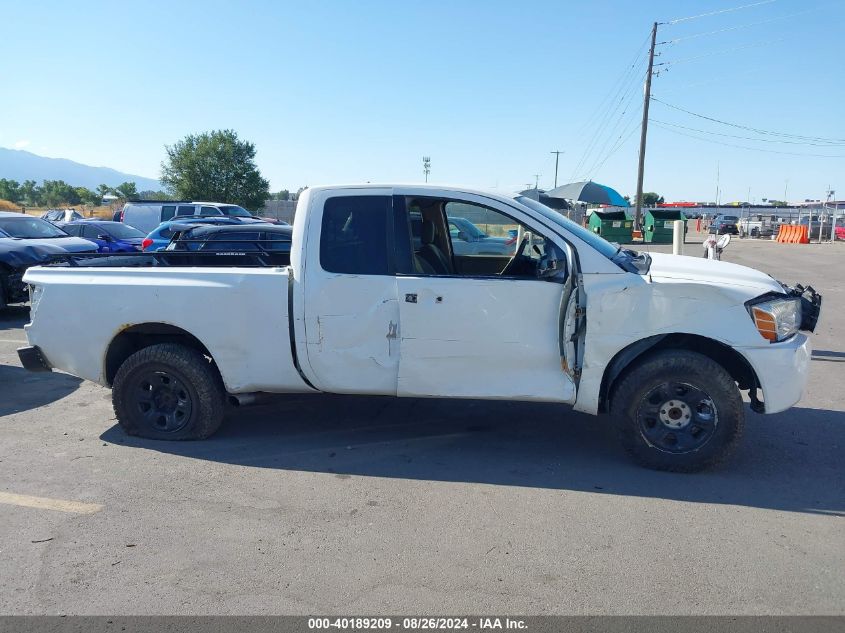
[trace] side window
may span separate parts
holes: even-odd
[[[445,204],[445,210],[450,229],[453,250],[455,257],[495,256],[512,257],[519,252],[521,256],[538,262],[545,254],[545,238],[537,232],[504,214],[490,208],[465,202],[450,201]]]
[[[176,216],[189,216],[195,214],[195,207],[192,205],[181,205],[177,207]]]
[[[326,202],[323,212],[320,243],[320,262],[323,269],[328,272],[373,275],[386,275],[390,273],[388,250],[388,225],[391,200],[389,196],[341,196],[329,198]]]
[[[242,232],[223,232],[212,235],[208,241],[203,245],[203,250],[224,251],[255,251],[259,250],[255,243],[259,238],[259,233],[256,231]]]
[[[263,233],[262,244],[265,250],[271,251],[290,252],[292,243],[290,238],[282,234],[271,232]]]
[[[83,227],[82,234],[82,238],[96,239],[102,233],[95,226],[87,225]]]
[[[204,216],[213,215],[223,215],[221,211],[218,208],[209,206],[202,206],[200,210],[200,214]]]
[[[171,219],[174,217],[176,210],[176,205],[162,205],[161,220],[163,222]]]
[[[562,267],[566,255],[551,240],[547,241],[541,233],[507,215],[487,206],[457,200],[424,198],[407,198],[407,204],[415,274],[469,277],[496,277],[562,281],[566,273]]]
[[[70,224],[63,227],[62,228],[65,232],[72,236],[80,236],[80,227],[77,225],[70,225]]]

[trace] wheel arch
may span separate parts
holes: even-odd
[[[648,355],[660,350],[675,349],[697,352],[709,358],[723,367],[738,384],[741,390],[750,390],[752,399],[752,409],[756,399],[756,391],[760,383],[755,371],[747,359],[735,349],[719,341],[699,335],[686,333],[673,333],[652,336],[635,342],[620,350],[607,365],[603,374],[600,391],[599,412],[607,412],[609,408],[609,400],[614,386],[626,372],[636,366],[638,362]]]
[[[121,330],[110,342],[104,357],[104,375],[107,386],[111,387],[118,370],[128,357],[144,348],[161,343],[176,343],[196,350],[210,358],[216,372],[220,373],[212,355],[206,346],[195,336],[182,328],[171,324],[156,322],[150,322],[128,326]]]

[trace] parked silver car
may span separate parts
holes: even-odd
[[[486,234],[474,224],[465,218],[459,217],[449,217],[448,221],[453,249],[456,256],[475,255],[493,255],[512,256],[516,248],[516,237],[510,235],[506,237],[492,237]]]

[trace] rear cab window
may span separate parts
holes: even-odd
[[[320,265],[326,272],[367,275],[391,275],[388,238],[391,207],[391,198],[387,196],[338,196],[326,199],[323,211],[320,241]]]

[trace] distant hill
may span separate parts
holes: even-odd
[[[65,159],[43,157],[23,150],[0,148],[0,178],[12,179],[21,182],[25,180],[35,180],[40,184],[42,180],[62,180],[73,186],[82,186],[93,190],[102,183],[113,187],[127,181],[135,181],[137,191],[159,191],[163,187],[158,180],[125,173],[106,167],[97,167],[86,165]]]

